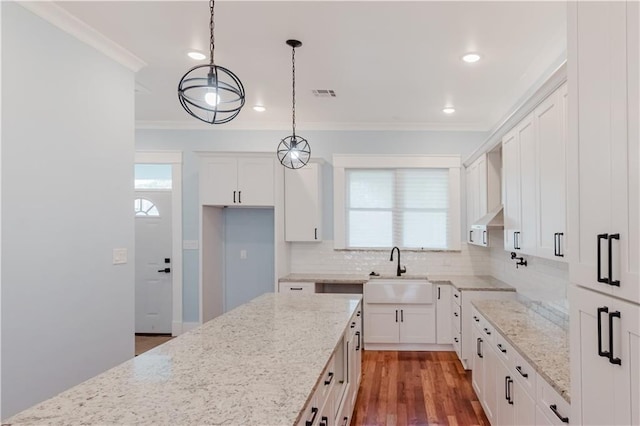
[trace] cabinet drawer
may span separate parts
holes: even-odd
[[[316,393],[317,397],[319,401],[324,401],[328,399],[328,396],[333,387],[336,380],[335,361],[335,354],[331,358],[322,375]],[[319,405],[324,405],[323,402],[318,402]]]
[[[498,353],[499,358],[503,360],[507,366],[511,366],[511,368],[515,368],[512,365],[512,361],[514,357],[515,351],[511,346],[504,338],[501,334],[496,333],[495,340],[495,348],[497,355]]]
[[[536,397],[536,380],[537,374],[533,367],[517,352],[514,349],[511,353],[511,364],[514,370],[514,375],[519,382],[521,383],[528,394],[534,398]]]
[[[279,292],[284,293],[284,292],[299,293],[315,293],[315,283],[311,282],[279,282]]]
[[[560,426],[568,424],[570,421],[569,417],[570,413],[570,404],[555,391],[542,377],[538,376],[537,379],[537,403],[540,410],[544,415],[552,424]]]

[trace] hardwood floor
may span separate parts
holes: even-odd
[[[354,411],[352,425],[384,425],[393,426],[416,425],[490,425],[471,385],[471,373],[465,371],[454,352],[406,352],[384,351],[364,351],[362,365],[362,379]]]
[[[172,339],[173,337],[169,335],[157,335],[135,334],[135,357],[158,346]]]

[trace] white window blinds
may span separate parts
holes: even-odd
[[[436,249],[447,249],[450,231],[449,192],[449,168],[429,168],[425,169],[345,169],[346,197],[346,227],[346,246],[350,248],[388,248],[394,246],[405,248]]]

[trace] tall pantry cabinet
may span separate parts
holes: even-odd
[[[571,324],[571,344],[572,424],[640,424],[640,284],[638,273],[640,260],[639,193],[639,97],[640,3],[635,1],[597,2],[570,2],[568,12],[569,121],[568,162],[568,217]]]

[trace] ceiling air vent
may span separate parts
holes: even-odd
[[[315,97],[327,98],[336,97],[335,91],[330,89],[314,89],[312,91]]]

